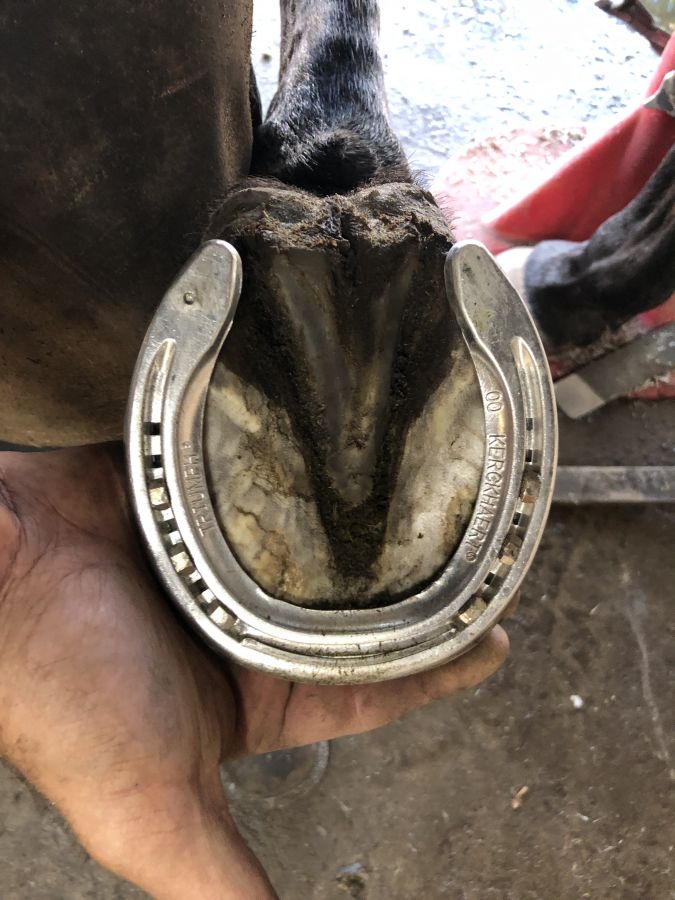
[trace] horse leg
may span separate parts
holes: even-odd
[[[673,147],[641,192],[628,206],[605,222],[589,240],[579,243],[564,241],[545,241],[535,246],[525,265],[524,282],[526,296],[550,352],[554,353],[595,343],[637,315],[664,303],[675,291],[675,149]]]
[[[252,173],[276,177],[286,183],[321,194],[349,192],[376,178],[400,182],[412,180],[401,144],[393,132],[388,119],[382,65],[378,49],[379,9],[375,0],[281,0],[282,28],[280,82],[265,122],[255,133]]]

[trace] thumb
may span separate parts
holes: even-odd
[[[272,900],[277,896],[259,862],[241,836],[227,806],[217,769],[206,783],[159,784],[145,789],[135,797],[126,795],[121,808],[107,818],[107,826],[88,830],[81,838],[88,851],[99,863],[139,887],[158,900]]]

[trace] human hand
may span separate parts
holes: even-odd
[[[37,454],[0,453],[0,752],[60,809],[87,850],[99,862],[161,900],[196,898],[200,900],[256,900],[275,896],[265,874],[239,834],[228,811],[219,776],[220,762],[242,755],[267,752],[376,728],[412,709],[483,681],[503,663],[509,643],[499,626],[474,651],[436,670],[390,682],[365,686],[323,686],[288,683],[216,658],[179,620],[145,561],[129,508],[121,450],[116,445]]]

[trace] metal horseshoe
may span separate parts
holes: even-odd
[[[542,534],[552,496],[557,453],[557,426],[553,392],[544,351],[527,309],[486,248],[467,241],[452,247],[446,259],[446,293],[474,363],[483,399],[485,423],[485,453],[481,484],[472,517],[457,550],[434,582],[416,594],[385,608],[333,611],[306,609],[268,595],[241,567],[219,527],[205,478],[202,423],[206,396],[215,361],[232,324],[241,289],[241,261],[235,249],[224,241],[208,241],[196,252],[165,294],[143,343],[133,380],[126,424],[127,457],[133,504],[142,535],[163,585],[186,617],[211,646],[240,663],[287,679],[333,683],[380,681],[435,667],[467,651],[497,623],[528,570]]]

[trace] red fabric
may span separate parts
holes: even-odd
[[[522,185],[527,173],[550,171],[552,164],[586,138],[585,127],[557,128],[548,126],[535,129],[515,129],[500,135],[471,142],[450,158],[440,169],[431,189],[439,205],[451,223],[457,240],[477,240],[485,244],[492,253],[496,254],[508,248],[510,244],[501,240],[483,226],[483,219],[497,205],[513,199],[514,185]]]
[[[552,238],[580,241],[589,238],[601,223],[629,203],[640,191],[675,141],[675,118],[661,111],[641,107],[615,125],[598,139],[585,143],[563,158],[546,180],[520,200],[499,209],[484,219],[485,227],[507,242],[514,244],[528,244]],[[665,74],[675,68],[675,36],[672,36],[665,50],[646,96],[653,94],[660,86]]]

